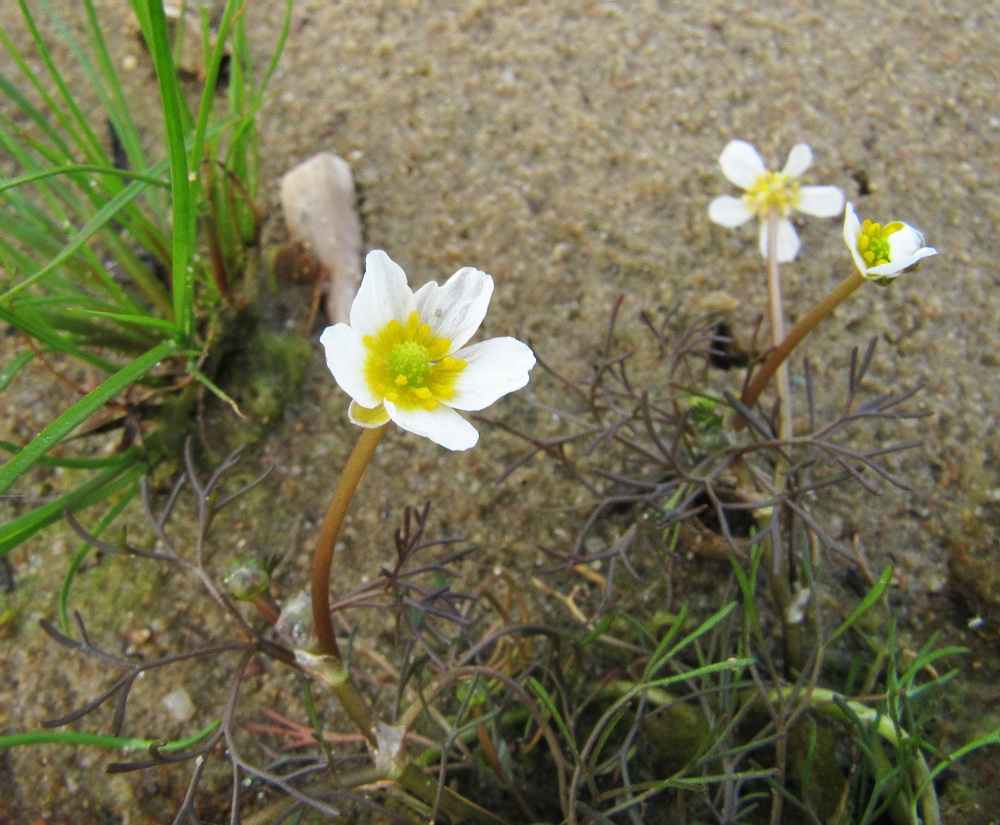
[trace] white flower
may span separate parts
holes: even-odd
[[[884,286],[904,271],[914,266],[920,259],[937,253],[937,249],[923,246],[923,236],[916,228],[902,222],[893,222],[883,226],[868,219],[861,222],[855,212],[852,204],[848,203],[845,210],[844,233],[845,242],[861,275]]]
[[[844,195],[836,186],[800,186],[796,179],[811,165],[813,156],[809,145],[802,143],[793,146],[782,172],[772,172],[767,170],[761,157],[753,146],[743,140],[735,140],[726,145],[718,161],[726,178],[746,191],[742,197],[722,196],[714,199],[709,206],[710,220],[727,227],[737,227],[756,216],[760,221],[759,247],[763,256],[767,257],[767,216],[773,209],[778,215],[777,249],[779,262],[788,262],[796,258],[800,245],[796,230],[788,218],[793,210],[819,217],[831,217],[839,214],[844,207]]]
[[[351,396],[350,420],[364,427],[377,427],[389,421],[452,450],[467,450],[478,442],[478,431],[456,411],[478,411],[526,384],[536,359],[528,345],[507,336],[465,346],[484,319],[493,290],[493,277],[471,266],[460,269],[442,286],[430,281],[414,293],[408,286],[405,272],[380,249],[367,254],[365,276],[350,311],[350,324],[337,324],[324,330],[321,339],[329,368],[338,384]]]

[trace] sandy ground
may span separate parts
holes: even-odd
[[[803,182],[839,185],[864,218],[913,222],[941,252],[888,289],[866,288],[841,307],[810,344],[822,399],[834,404],[852,346],[881,339],[868,385],[874,391],[925,385],[917,403],[929,416],[879,430],[878,438],[925,442],[891,463],[915,488],[909,493],[888,489],[876,500],[845,499],[829,518],[836,538],[857,544],[876,567],[893,562],[901,607],[974,649],[962,665],[971,677],[998,668],[986,656],[997,638],[995,531],[1000,524],[1000,445],[997,440],[998,254],[1000,199],[997,9],[978,2],[811,3],[530,0],[514,2],[304,1],[296,3],[291,37],[262,117],[266,242],[285,239],[277,204],[277,179],[284,170],[318,151],[332,151],[351,160],[360,192],[366,245],[386,249],[418,285],[472,264],[495,275],[498,288],[482,336],[517,334],[567,374],[586,378],[612,304],[622,294],[622,335],[639,337],[638,311],[679,306],[695,314],[712,291],[732,296],[738,335],[765,309],[763,269],[751,227],[728,231],[707,221],[707,202],[733,190],[717,168],[718,152],[733,137],[752,141],[775,169],[797,141],[811,144],[816,160]],[[564,539],[569,528],[544,484],[547,469],[533,465],[499,489],[491,481],[522,445],[485,427],[482,444],[468,455],[453,455],[397,431],[389,435],[361,497],[379,501],[345,533],[346,557],[358,564],[369,528],[430,497],[441,534],[462,532],[483,547],[478,569],[502,565],[525,571],[542,562],[535,546]],[[244,541],[306,550],[336,470],[351,445],[345,402],[316,352],[305,389],[275,433],[254,449],[253,465],[276,464],[263,501],[240,512]],[[132,780],[97,777],[102,755],[25,749],[0,758],[0,796],[44,822],[155,822],[152,797],[179,790],[161,775]],[[78,699],[102,684],[99,671],[67,675],[64,657],[26,621],[2,639],[0,689],[5,731],[28,729],[65,710],[67,681]],[[794,320],[850,270],[838,220],[806,219],[800,225],[803,247],[797,261],[783,269],[788,313]],[[495,408],[495,417],[541,427],[533,401],[560,402],[553,383],[543,378],[532,390]],[[68,540],[25,547],[13,558],[22,579],[52,557],[65,565]],[[249,9],[261,66],[281,18],[275,3]],[[289,588],[306,563],[292,560],[286,573]],[[148,77],[136,70],[135,88],[149,99]],[[981,711],[995,713],[996,695],[985,690]],[[949,582],[949,560],[966,572]],[[52,615],[43,599],[34,611]]]

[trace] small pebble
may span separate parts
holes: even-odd
[[[189,694],[183,687],[179,687],[162,698],[162,703],[171,717],[175,720],[181,722],[189,721],[193,716],[195,712],[195,707]]]

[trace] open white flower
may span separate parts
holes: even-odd
[[[718,161],[726,178],[746,191],[742,197],[722,196],[714,199],[709,206],[710,220],[727,227],[738,227],[756,216],[760,221],[759,247],[763,256],[767,257],[767,217],[772,210],[778,214],[777,251],[778,262],[788,262],[796,258],[800,245],[796,230],[788,218],[793,210],[819,217],[831,217],[839,214],[844,207],[844,195],[836,186],[800,186],[796,179],[811,165],[813,156],[810,147],[803,143],[793,147],[781,172],[768,172],[760,155],[752,145],[742,140],[735,140],[726,145]]]
[[[430,281],[414,293],[408,286],[405,272],[382,250],[368,253],[364,278],[350,311],[350,324],[337,324],[324,330],[321,339],[329,368],[338,384],[353,398],[348,412],[352,422],[364,427],[378,427],[389,421],[452,450],[466,450],[478,443],[478,430],[456,411],[478,411],[525,385],[536,359],[528,345],[507,336],[465,346],[484,319],[493,290],[493,277],[471,266],[460,269],[442,286]]]
[[[892,222],[883,226],[868,219],[861,222],[855,212],[852,204],[848,203],[845,210],[844,233],[845,242],[861,275],[883,286],[923,258],[937,253],[937,249],[923,246],[923,235],[911,225],[900,222]]]

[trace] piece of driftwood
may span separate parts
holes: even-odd
[[[349,164],[342,157],[322,152],[290,170],[281,178],[280,193],[286,224],[291,235],[305,246],[321,265],[320,279],[326,283],[326,314],[330,323],[348,322],[350,307],[360,284],[362,269],[362,239],[353,178]]]

